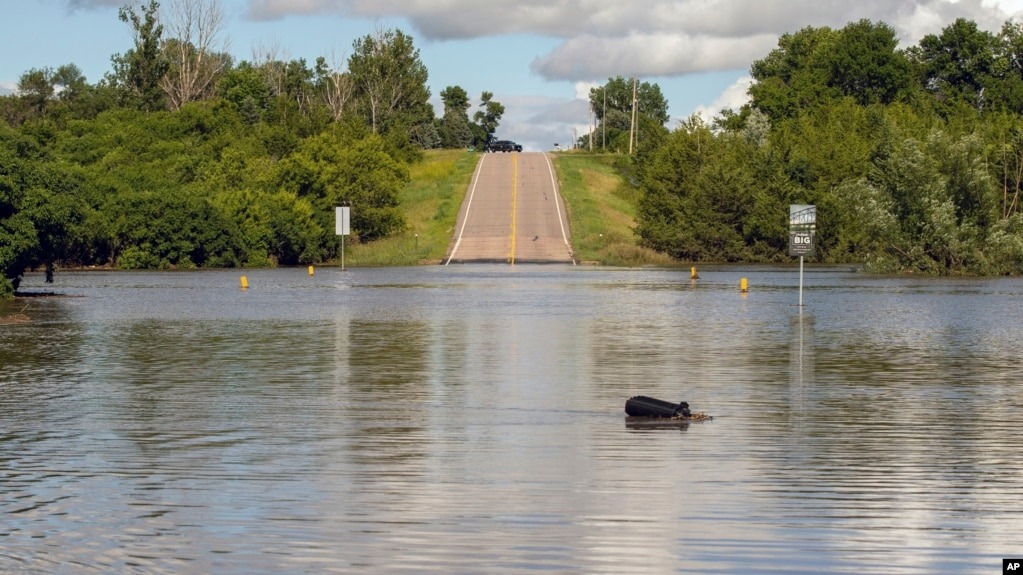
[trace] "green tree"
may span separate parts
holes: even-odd
[[[829,27],[807,27],[795,33],[786,33],[779,38],[778,46],[764,58],[753,62],[750,72],[754,82],[749,89],[752,106],[766,114],[773,121],[796,116],[801,110],[818,106],[831,100],[840,92],[832,85],[831,78],[834,71],[830,63],[831,55],[840,40],[840,35]]]
[[[491,143],[505,111],[505,107],[501,103],[494,100],[492,92],[484,91],[481,95],[479,108],[476,112],[473,117],[475,125],[474,132],[473,145],[481,149]]]
[[[194,193],[179,193],[173,196],[148,192],[115,196],[104,209],[113,216],[110,228],[113,235],[114,259],[117,266],[125,269],[148,268],[193,268],[198,266],[231,267],[241,265],[243,258],[243,251],[236,223],[224,217],[206,198]]]
[[[953,138],[940,131],[933,131],[924,142],[910,138],[896,140],[875,158],[873,170],[864,178],[845,183],[846,192],[861,198],[854,208],[872,240],[865,250],[869,254],[868,263],[876,271],[897,271],[908,270],[936,274],[985,273],[991,265],[982,252],[987,232],[996,222],[998,209],[994,184],[985,164],[982,142],[975,136]]]
[[[658,85],[620,77],[610,78],[605,85],[591,88],[589,95],[590,106],[597,120],[597,126],[594,135],[594,146],[606,149],[623,151],[629,149],[629,139],[633,129],[633,98],[635,94],[637,124],[640,128],[637,141],[643,142],[657,137],[669,119],[668,104]],[[589,145],[587,134],[586,141],[580,140],[581,144]]]
[[[1023,23],[1008,20],[1004,24],[998,37],[999,52],[996,59],[996,71],[1001,81],[991,87],[989,99],[997,109],[1018,113],[1023,112]]]
[[[920,70],[924,88],[935,97],[945,110],[951,110],[960,105],[979,110],[985,107],[987,97],[985,93],[996,77],[996,55],[999,43],[993,34],[979,29],[975,22],[960,18],[937,35],[931,34],[924,37],[910,53]]]
[[[651,154],[643,168],[641,186],[643,194],[639,207],[639,221],[637,232],[646,246],[667,253],[676,259],[692,261],[738,261],[746,255],[743,218],[750,205],[748,195],[753,188],[752,172],[742,162],[747,150],[738,140],[718,137],[695,115],[682,124]]]
[[[53,70],[49,68],[37,69],[33,68],[21,75],[17,87],[19,94],[34,117],[42,117],[48,105],[54,98],[55,91],[53,79]]]
[[[432,107],[429,103],[428,72],[411,37],[399,30],[387,30],[364,36],[353,43],[354,50],[348,61],[348,69],[351,75],[356,97],[366,114],[372,133],[384,132],[399,126],[409,129],[424,123],[432,124],[434,116]]]
[[[248,62],[241,62],[238,66],[226,72],[218,81],[217,92],[220,97],[234,105],[240,115],[249,126],[254,125],[262,121],[265,115],[269,110],[272,97],[270,86],[267,81],[267,76]]]
[[[10,117],[9,125],[20,125],[27,121],[46,118],[59,120],[77,116],[90,116],[102,104],[98,99],[98,92],[89,84],[79,68],[73,64],[66,64],[55,69],[49,68],[31,69],[21,75],[18,83],[17,98],[21,104],[14,109],[21,111],[19,115]]]
[[[463,148],[472,144],[473,132],[468,115],[468,111],[471,106],[467,92],[459,86],[448,86],[439,93],[444,106],[444,114],[438,123],[438,131],[441,141],[441,148]]]
[[[371,241],[403,229],[406,223],[399,209],[398,194],[409,179],[407,167],[389,153],[384,140],[378,134],[356,138],[347,136],[339,130],[331,130],[305,140],[298,151],[281,162],[279,180],[281,189],[308,200],[315,210],[315,217],[324,233],[321,244],[330,246],[332,257],[336,252],[333,217],[335,206],[350,206],[352,210],[352,232],[358,241]]]
[[[33,138],[19,134],[0,124],[0,297],[10,296],[18,286],[26,270],[42,266],[47,271],[47,281],[51,281],[55,264],[65,258],[75,240],[77,227],[82,220],[82,205],[79,195],[79,181],[77,176],[64,165],[50,157],[46,147]]]
[[[269,193],[250,189],[233,189],[218,195],[215,201],[220,211],[240,226],[247,256],[246,265],[293,265],[316,262],[322,259],[325,251],[320,242],[325,231],[315,217],[315,210],[310,202],[289,191],[281,191]]]
[[[898,48],[898,38],[894,29],[888,25],[880,22],[876,24],[864,19],[848,25],[839,32],[837,41],[826,57],[830,65],[829,86],[836,88],[841,95],[854,98],[859,105],[889,104],[905,97],[911,89],[913,82],[910,62]]]
[[[155,111],[166,107],[164,93],[160,83],[170,66],[162,50],[161,39],[164,27],[159,23],[159,2],[151,0],[147,4],[141,5],[141,14],[131,5],[121,7],[118,14],[120,20],[131,27],[134,39],[135,47],[123,55],[116,55],[112,58],[116,81],[126,89],[128,100],[137,108],[144,111]]]

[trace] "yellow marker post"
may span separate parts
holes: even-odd
[[[241,285],[241,289],[246,290],[247,290],[249,286],[248,284],[247,277],[242,275],[240,281]]]
[[[747,278],[741,278],[740,283],[740,290],[743,294],[748,292],[748,283]]]
[[[695,280],[699,278],[696,267],[691,267],[691,279]]]
[[[314,276],[314,266],[310,265],[309,267],[308,265],[308,275],[310,276]]]

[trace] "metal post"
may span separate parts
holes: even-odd
[[[345,269],[344,248],[344,235],[342,235],[341,238],[341,268],[343,272]]]
[[[800,255],[800,268],[799,291],[799,306],[802,307],[803,305],[803,273],[804,257]]]

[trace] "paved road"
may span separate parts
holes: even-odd
[[[459,215],[454,239],[444,263],[487,262],[528,263],[574,263],[563,203],[558,193],[552,164],[546,153],[489,153],[481,156]]]

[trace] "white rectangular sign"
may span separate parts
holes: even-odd
[[[336,207],[336,235],[350,235],[350,207]]]

